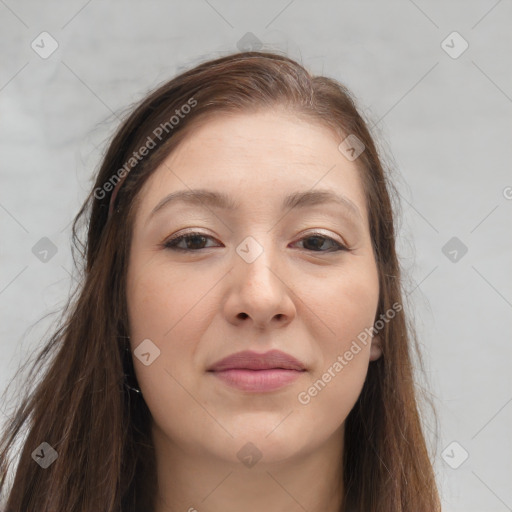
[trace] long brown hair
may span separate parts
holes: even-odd
[[[352,94],[338,81],[322,76],[312,76],[299,63],[274,52],[243,52],[204,62],[161,85],[138,104],[122,123],[105,153],[95,184],[73,222],[73,254],[80,273],[80,283],[66,305],[57,331],[50,337],[33,362],[25,394],[8,423],[0,441],[0,493],[9,512],[139,512],[152,510],[156,479],[153,448],[150,433],[150,412],[143,398],[132,390],[136,382],[128,340],[128,321],[126,301],[126,274],[133,222],[141,186],[182,139],[199,124],[222,112],[249,112],[282,105],[301,118],[319,121],[343,138],[352,133],[366,146],[356,162],[364,187],[371,237],[379,274],[380,294],[376,320],[396,303],[404,305],[400,267],[395,250],[395,224],[392,201],[398,195],[384,167],[365,120],[358,111]],[[371,364],[360,396],[346,420],[343,468],[346,507],[362,512],[435,512],[441,509],[435,477],[423,430],[419,396],[420,387],[414,378],[413,348],[422,367],[414,329],[403,307],[380,331],[383,355]],[[8,495],[6,490],[15,442],[26,431]],[[48,448],[46,442],[58,455],[46,470],[37,463],[34,454]],[[109,216],[113,186],[123,180],[117,187],[114,208]],[[142,158],[132,158],[144,146],[152,148]],[[87,238],[82,243],[79,232],[85,223]]]

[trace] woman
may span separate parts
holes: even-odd
[[[205,62],[164,84],[141,102],[116,133],[105,156],[94,186],[72,226],[75,245],[80,249],[78,222],[88,221],[83,282],[61,326],[41,352],[33,373],[41,377],[8,425],[1,447],[1,481],[7,509],[13,512],[235,510],[430,512],[441,509],[420,419],[410,351],[414,337],[405,317],[388,181],[373,140],[348,91],[333,79],[312,76],[301,66],[287,57],[267,52],[245,52]],[[5,495],[9,452],[24,426],[27,432],[11,490]]]

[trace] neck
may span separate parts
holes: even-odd
[[[247,512],[305,512],[339,512],[343,510],[343,483],[342,464],[344,424],[325,443],[311,451],[298,453],[285,460],[265,462],[265,455],[249,468],[236,459],[236,449],[229,455],[233,458],[220,459],[210,454],[185,449],[172,442],[160,428],[153,426],[153,438],[155,450],[158,485],[158,492],[154,512],[212,512],[216,511],[233,512],[243,510]]]

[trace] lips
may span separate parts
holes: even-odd
[[[279,369],[288,370],[305,371],[305,367],[303,363],[287,353],[277,350],[272,350],[265,353],[259,353],[252,351],[244,351],[233,354],[213,364],[207,371],[218,372],[229,370],[264,370]]]

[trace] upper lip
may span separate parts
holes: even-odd
[[[259,353],[248,350],[236,353],[214,363],[207,371],[220,371],[232,369],[247,369],[254,370],[277,369],[283,369],[303,371],[305,370],[304,364],[292,356],[279,350],[273,350],[263,353]]]

